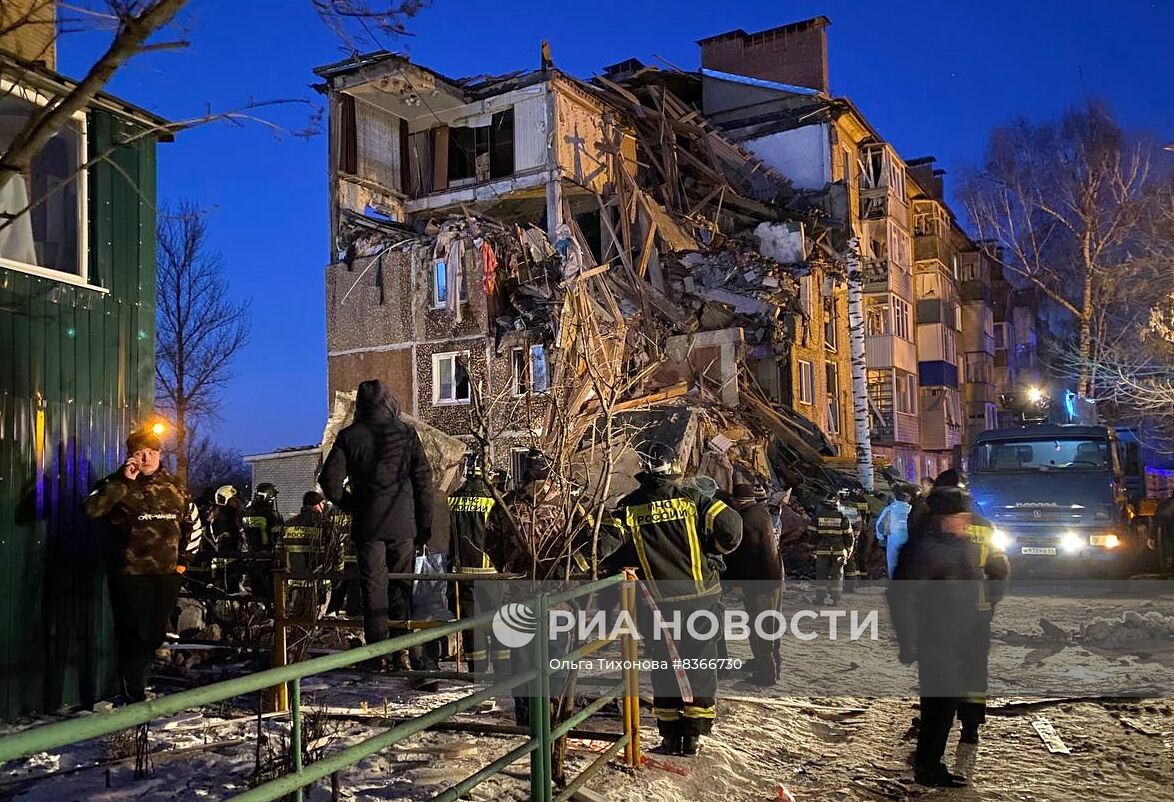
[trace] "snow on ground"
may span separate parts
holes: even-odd
[[[944,802],[1062,802],[1088,794],[1112,802],[1168,802],[1174,798],[1174,694],[1167,690],[1159,698],[1115,700],[1040,699],[1037,682],[1065,691],[1056,697],[1093,696],[1082,691],[1098,681],[1106,695],[1119,687],[1174,688],[1174,640],[1165,628],[1174,594],[1054,596],[1043,593],[998,609],[991,663],[992,684],[1018,696],[993,699],[972,789],[929,791],[913,784],[908,764],[913,741],[903,740],[917,711],[915,698],[873,698],[869,690],[912,681],[913,669],[898,665],[889,637],[848,650],[824,641],[784,641],[784,681],[778,689],[759,690],[731,678],[724,681],[717,728],[694,760],[661,755],[650,710],[642,716],[646,764],[634,774],[615,761],[587,786],[614,802],[689,802],[787,799],[783,787],[799,802],[905,799],[931,794]],[[66,770],[110,757],[110,745],[94,741],[0,768],[0,800],[52,802],[174,799],[183,802],[226,799],[246,789],[254,766],[257,720],[248,718],[251,699],[233,708],[197,710],[151,726],[151,744],[156,753],[153,777],[135,782],[131,760],[14,786],[29,777]],[[425,800],[512,748],[519,738],[431,732],[365,760],[341,775],[342,800]],[[327,753],[379,732],[382,715],[413,716],[468,693],[468,684],[446,683],[432,694],[413,691],[401,680],[341,672],[305,682],[303,696],[306,710],[352,711],[354,717],[330,719]],[[506,802],[528,798],[528,764],[524,759],[473,791],[470,798]],[[1050,754],[1030,724],[1046,718],[1072,753]],[[572,742],[568,763],[572,774],[591,762],[604,742]],[[508,699],[460,719],[512,725]],[[262,724],[269,743],[276,745],[288,732],[288,721],[269,719]],[[785,605],[788,612],[804,606],[805,586],[792,582]],[[856,603],[884,606],[879,588],[858,592]],[[307,794],[313,802],[331,799],[328,782]],[[619,720],[603,718],[591,726],[615,731]],[[749,657],[743,644],[732,644],[731,657]],[[1031,687],[1015,690],[1030,675]]]

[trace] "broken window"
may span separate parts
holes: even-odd
[[[513,108],[493,114],[488,125],[469,127],[449,127],[448,140],[447,178],[450,183],[469,180],[484,181],[512,175],[514,171],[514,115]]]
[[[355,101],[354,97],[343,93],[339,98],[338,159],[338,170],[343,173],[353,175],[358,173],[358,140]]]
[[[824,298],[824,337],[825,347],[831,351],[836,351],[838,347],[838,338],[837,334],[838,326],[837,310],[835,298]]]
[[[801,403],[806,404],[814,404],[814,368],[811,362],[801,360],[798,362],[799,372],[799,398]]]
[[[469,379],[466,367],[470,351],[433,354],[433,404],[450,404],[469,403],[470,391]]]
[[[825,364],[825,370],[827,394],[827,429],[829,433],[836,434],[840,432],[840,404],[837,365],[830,362]]]
[[[893,310],[894,322],[893,333],[904,339],[912,340],[911,304],[903,299],[893,296]]]
[[[894,370],[895,375],[896,389],[895,397],[896,401],[895,407],[897,412],[909,414],[915,414],[916,379],[912,374]]]
[[[433,262],[432,281],[432,305],[434,309],[444,308],[448,303],[449,279],[447,264],[444,260],[437,260]],[[468,287],[467,278],[463,270],[458,264],[457,273],[460,294],[459,299],[461,303],[466,303],[468,299]]]
[[[866,334],[870,336],[879,336],[891,333],[891,308],[888,302],[888,295],[876,297],[870,297],[866,299],[866,310],[865,314]]]
[[[533,393],[543,393],[548,391],[550,383],[547,356],[545,346],[538,344],[523,348],[512,348],[511,357],[513,392],[515,397]]]
[[[78,113],[60,129],[34,159],[28,172],[9,180],[0,191],[0,260],[16,267],[45,269],[86,277],[86,210],[87,176],[85,169],[86,126],[84,113]],[[0,98],[0,153],[4,152],[32,115],[38,95],[14,87]]]

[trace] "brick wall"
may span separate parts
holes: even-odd
[[[825,16],[811,19],[751,34],[740,29],[700,40],[702,68],[821,90],[828,92],[828,70],[826,36],[825,29],[829,22]]]
[[[56,70],[56,29],[55,0],[1,0],[0,5],[0,32],[8,32],[0,36],[0,50],[12,53],[25,60],[44,63],[50,69]]]
[[[277,506],[283,516],[293,515],[300,510],[302,496],[305,492],[316,489],[319,458],[319,450],[315,448],[284,453],[277,456],[260,459],[246,458],[252,469],[252,487],[256,488],[259,483],[270,482],[278,488]]]

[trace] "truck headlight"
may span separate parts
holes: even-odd
[[[1011,539],[1009,535],[1001,529],[995,528],[992,533],[991,538],[991,545],[996,549],[1000,551],[1004,551],[1011,546]]]
[[[1090,537],[1090,544],[1094,546],[1100,546],[1108,550],[1115,549],[1121,545],[1119,537],[1114,534],[1108,534],[1106,535],[1095,536]]]
[[[1086,544],[1085,540],[1074,532],[1069,531],[1064,533],[1061,538],[1060,545],[1065,552],[1072,553],[1078,552],[1084,548]]]

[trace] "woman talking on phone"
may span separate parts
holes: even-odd
[[[118,470],[101,481],[86,499],[86,512],[92,518],[105,518],[112,527],[109,586],[118,655],[118,668],[124,696],[132,702],[145,700],[148,667],[156,649],[162,644],[179,591],[181,575],[201,544],[202,526],[195,504],[179,480],[161,467],[161,439],[153,431],[142,430],[132,433],[127,440],[128,458]]]

